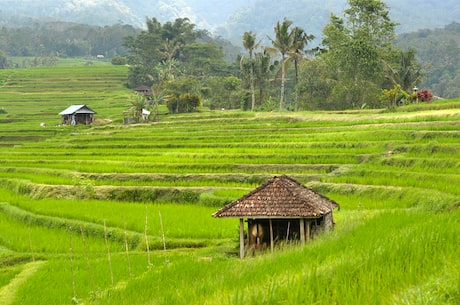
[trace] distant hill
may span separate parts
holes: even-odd
[[[347,0],[285,0],[281,1],[259,0],[253,4],[241,9],[216,30],[219,34],[235,42],[235,38],[241,39],[242,34],[246,31],[252,31],[258,34],[258,37],[263,38],[267,35],[273,35],[273,29],[277,21],[285,17],[304,29],[307,33],[314,34],[317,38],[312,44],[318,43],[322,34],[322,30],[329,21],[330,13],[341,14],[347,6]],[[422,29],[432,29],[442,27],[452,22],[460,21],[460,2],[456,0],[448,0],[444,1],[428,0],[423,1],[415,0],[384,0],[390,8],[390,14],[393,21],[399,23],[396,29],[397,33],[413,32]]]
[[[179,17],[187,17],[201,29],[205,29],[230,40],[235,43],[240,44],[242,34],[246,31],[254,31],[261,38],[272,34],[274,25],[285,17],[291,20],[297,25],[319,38],[323,27],[329,20],[330,12],[340,14],[346,7],[347,0],[284,0],[280,1],[264,0],[235,0],[231,1],[209,0],[154,0],[150,1],[132,0],[39,0],[0,0],[0,26],[19,26],[25,23],[31,24],[34,19],[57,20],[95,25],[129,24],[139,28],[144,26],[146,17],[155,17],[161,22],[173,20]],[[450,23],[460,20],[460,2],[453,0],[440,1],[436,0],[409,0],[405,1],[395,0],[386,0],[391,9],[392,20],[401,24],[397,29],[397,33],[412,32],[422,29],[432,29],[442,27]]]
[[[416,55],[424,68],[425,74],[423,78],[423,82],[418,85],[422,88],[427,88],[433,91],[435,94],[445,98],[452,98],[460,96],[460,55],[459,51],[460,47],[460,23],[456,22],[448,25],[443,28],[433,29],[426,29],[415,32],[398,35],[396,42],[397,46],[403,49],[409,49],[411,48],[416,50]]]
[[[25,18],[50,19],[94,25],[110,25],[118,23],[124,23],[139,27],[144,27],[146,17],[155,17],[162,22],[173,20],[180,17],[187,17],[201,28],[211,30],[226,21],[230,15],[243,6],[251,4],[256,0],[237,0],[229,1],[209,0],[205,1],[197,0],[151,0],[147,1],[135,0],[42,0],[24,0],[18,1],[14,0],[0,0],[0,26],[16,24],[29,20]]]

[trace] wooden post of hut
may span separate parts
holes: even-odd
[[[302,245],[306,244],[305,243],[305,225],[304,218],[300,218],[299,222],[300,232],[300,240]]]
[[[245,253],[244,219],[248,219],[248,232],[247,243],[250,249],[257,249],[260,242],[270,246],[271,251],[274,252],[275,242],[279,240],[298,241],[303,245],[315,234],[321,230],[332,229],[334,225],[332,214],[333,210],[339,206],[336,202],[304,186],[286,175],[282,175],[271,179],[244,196],[230,203],[212,215],[218,218],[229,217],[240,218],[240,257],[243,258]],[[261,234],[255,238],[250,234],[253,226],[260,227],[262,231],[269,231],[269,236]],[[312,221],[316,224],[312,229],[311,225]]]
[[[244,250],[245,252],[244,245],[245,241],[244,236],[244,219],[242,218],[240,218],[240,258],[243,258],[244,256]]]
[[[305,233],[306,241],[310,241],[309,240],[311,236],[310,228],[311,224],[310,225],[310,220],[307,220],[305,223]]]
[[[272,253],[274,250],[274,241],[273,226],[272,219],[269,219],[270,233],[270,247]]]

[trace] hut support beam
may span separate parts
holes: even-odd
[[[305,229],[306,241],[308,242],[310,238],[311,233],[310,230],[310,220],[307,220],[305,224]]]
[[[270,235],[270,242],[271,252],[275,251],[274,250],[274,245],[273,228],[272,219],[269,219]]]
[[[242,218],[240,218],[240,257],[241,259],[244,258],[244,225],[244,219]]]
[[[304,218],[300,218],[299,222],[301,223],[299,223],[300,229],[300,235],[301,245],[304,245],[305,243],[305,223]]]

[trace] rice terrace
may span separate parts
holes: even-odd
[[[296,112],[261,112],[201,109],[194,113],[168,115],[164,104],[159,107],[159,121],[150,123],[123,125],[123,114],[133,93],[125,86],[127,70],[126,66],[97,65],[85,66],[0,70],[0,305],[73,304],[437,304],[460,305],[460,99],[442,100],[399,107],[393,112],[385,109],[338,111]],[[335,230],[323,232],[303,245],[290,239],[277,243],[275,252],[268,248],[239,258],[239,219],[211,217],[215,212],[276,176],[286,175],[338,203],[341,208],[334,210]],[[87,105],[96,112],[94,124],[61,126],[60,112],[73,104]]]

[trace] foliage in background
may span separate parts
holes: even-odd
[[[103,55],[109,57],[126,54],[126,48],[122,46],[123,41],[123,37],[137,34],[139,30],[130,25],[123,25],[119,24],[115,25],[100,27],[88,25],[62,22],[51,22],[42,24],[38,23],[30,27],[7,28],[3,26],[0,30],[0,49],[10,56],[57,57],[78,57]]]
[[[421,31],[413,35],[402,35],[395,43],[404,50],[386,48],[392,35],[390,26],[395,24],[389,19],[385,4],[380,1],[348,1],[349,7],[344,10],[343,15],[333,15],[324,29],[324,38],[323,53],[313,55],[304,45],[314,37],[300,27],[289,29],[294,41],[284,60],[261,49],[263,38],[258,42],[255,37],[263,37],[263,33],[246,31],[246,39],[237,43],[245,45],[249,36],[254,44],[248,46],[249,59],[243,55],[236,59],[229,43],[219,37],[214,37],[205,30],[199,29],[185,17],[163,23],[154,18],[146,20],[146,30],[141,31],[130,26],[120,24],[112,26],[98,27],[61,22],[39,23],[33,28],[2,28],[0,32],[0,50],[6,50],[0,57],[0,68],[14,67],[62,66],[64,57],[73,56],[87,57],[81,63],[87,65],[94,65],[111,60],[116,65],[131,64],[127,82],[130,89],[142,84],[165,87],[162,82],[185,81],[180,79],[192,78],[199,84],[193,93],[200,95],[204,105],[213,108],[233,108],[260,110],[274,110],[271,105],[276,101],[283,105],[282,109],[297,110],[320,109],[345,109],[365,107],[382,108],[379,98],[381,89],[389,89],[398,84],[408,93],[413,86],[427,88],[437,96],[455,97],[459,62],[457,24],[453,23],[443,29]],[[228,77],[238,77],[242,85],[236,90],[220,89],[214,80]],[[435,80],[431,85],[420,84],[423,79]],[[103,55],[108,59],[94,60],[95,55]],[[18,54],[30,56],[19,59],[11,57]],[[179,91],[173,93],[178,96],[190,92]],[[289,69],[289,61],[294,63],[294,69]],[[223,101],[224,96],[232,98],[227,102]],[[426,41],[435,41],[432,46]],[[284,66],[285,77],[281,78]],[[276,87],[284,81],[284,86]]]
[[[423,102],[428,102],[428,103],[432,101],[433,99],[432,93],[428,90],[427,89],[423,89],[423,90],[417,92],[417,96],[418,100],[422,101]]]
[[[393,109],[397,106],[399,106],[405,104],[409,99],[409,94],[403,90],[402,90],[400,85],[399,84],[392,87],[394,88],[388,89],[383,89],[382,92],[382,97],[380,98],[386,102],[387,106],[387,108],[392,109]]]
[[[404,50],[412,49],[416,50],[416,57],[422,67],[424,72],[424,76],[420,83],[417,84],[417,87],[430,89],[434,95],[446,98],[452,98],[460,96],[460,60],[460,52],[458,51],[460,46],[460,23],[457,21],[445,26],[444,28],[420,30],[416,32],[403,34],[399,35],[396,40],[396,45]]]
[[[201,104],[201,98],[197,94],[193,94],[185,93],[186,94],[182,94],[176,98],[170,100],[167,104],[170,113],[186,113],[195,112],[197,109]]]
[[[331,14],[331,21],[323,30],[324,35],[322,46],[326,49],[322,56],[326,62],[330,75],[335,81],[331,89],[331,95],[327,98],[337,103],[341,103],[340,108],[358,108],[365,104],[375,108],[381,107],[376,103],[381,86],[385,78],[382,66],[382,61],[390,59],[394,51],[393,42],[395,36],[394,29],[396,24],[390,20],[388,8],[383,2],[376,0],[369,1],[365,0],[348,0],[350,7],[344,11],[344,18]]]

